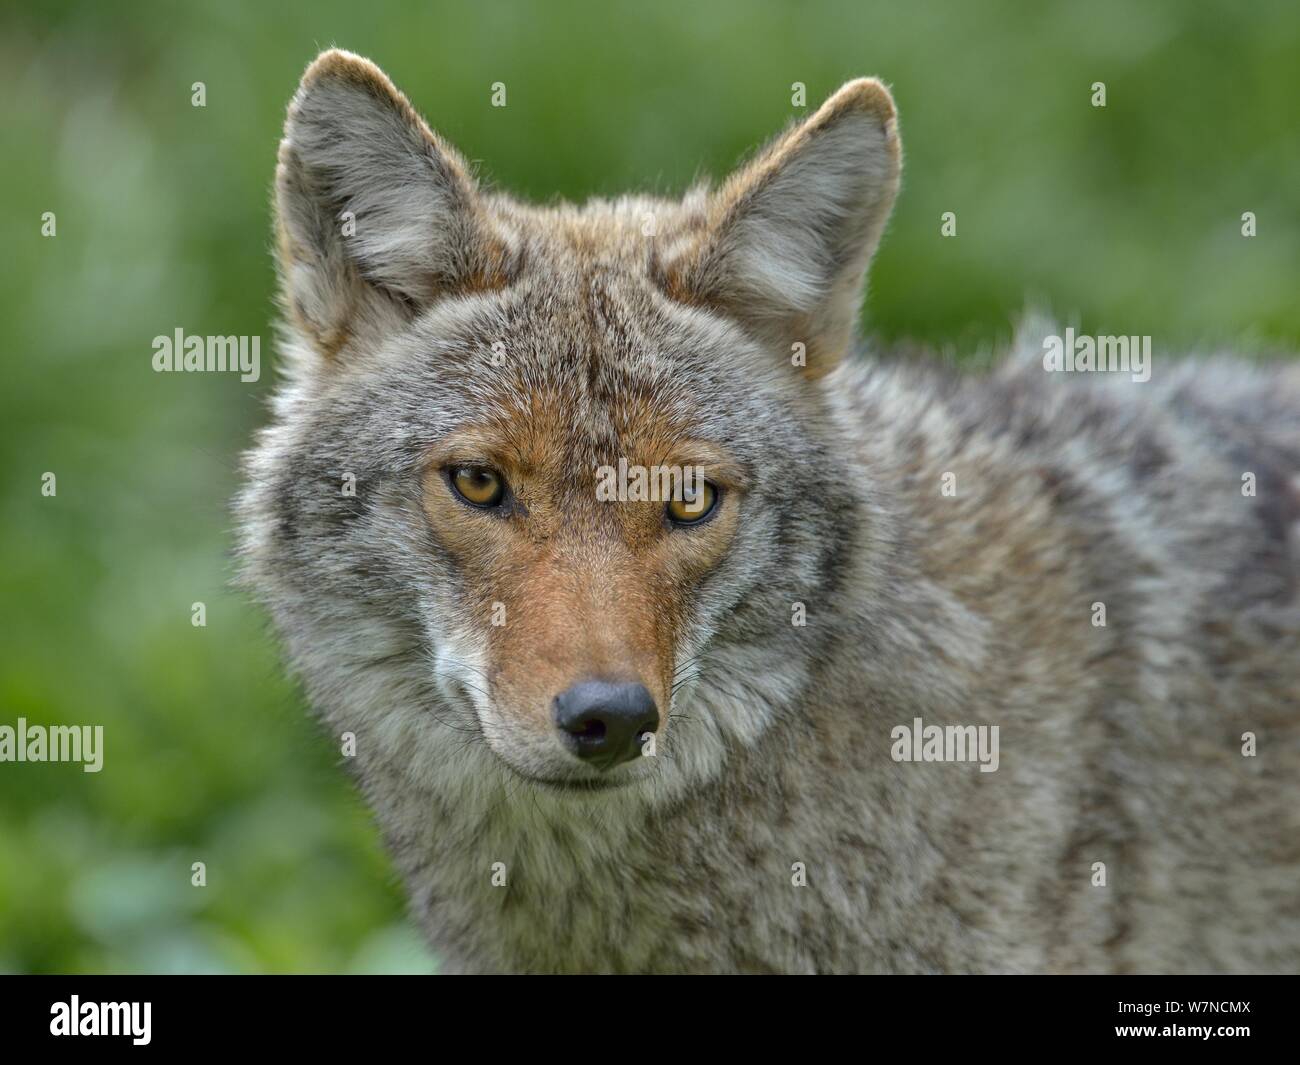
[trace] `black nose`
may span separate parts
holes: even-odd
[[[639,756],[642,736],[658,729],[659,717],[653,697],[643,684],[595,680],[585,680],[573,685],[554,700],[555,723],[566,736],[578,757],[601,769],[607,769]]]

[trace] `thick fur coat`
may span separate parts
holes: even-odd
[[[314,62],[290,108],[276,184],[287,374],[248,464],[239,508],[244,579],[266,605],[325,728],[355,737],[354,771],[409,891],[412,909],[446,969],[479,971],[1082,972],[1295,971],[1300,958],[1300,368],[1157,356],[1152,376],[1045,373],[1042,340],[1054,327],[1030,321],[999,368],[965,376],[934,363],[851,354],[861,286],[899,184],[901,153],[893,100],[876,80],[851,82],[716,190],[538,209],[485,190],[373,64],[336,50]],[[552,698],[590,673],[639,678],[661,709],[652,753],[604,773],[582,764],[555,738]],[[597,501],[592,470],[619,462],[698,461],[720,489],[716,512],[697,527],[671,528],[657,503]],[[999,764],[895,760],[895,729],[923,724],[999,727]],[[488,514],[456,499],[444,471],[481,461],[511,484],[511,507]]]

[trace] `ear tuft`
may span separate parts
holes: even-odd
[[[848,111],[857,111],[874,116],[886,133],[896,138],[896,129],[892,129],[890,125],[896,125],[896,108],[892,97],[885,85],[876,77],[863,77],[847,82],[824,103],[814,117],[814,121],[820,118],[824,121]]]

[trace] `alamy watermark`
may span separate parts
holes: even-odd
[[[148,1045],[151,1040],[151,1002],[115,1002],[81,1001],[78,995],[72,995],[69,1001],[56,1001],[51,1006],[50,1035],[55,1036],[94,1036],[131,1037],[133,1045]]]
[[[891,729],[891,757],[897,762],[978,762],[982,773],[996,772],[999,765],[999,726],[976,725],[925,725],[920,717],[913,719],[911,726],[899,725]]]
[[[159,335],[153,339],[152,367],[157,372],[239,372],[241,382],[256,382],[260,376],[260,336],[186,336],[182,328],[176,327],[173,336]]]
[[[1147,382],[1151,375],[1151,336],[1104,336],[1076,335],[1072,328],[1067,328],[1064,336],[1050,335],[1043,340],[1043,369],[1048,372],[1109,372],[1130,373],[1134,382]]]
[[[0,725],[0,762],[80,762],[85,773],[99,772],[103,765],[103,726],[53,726],[29,725],[24,717],[19,717],[16,726]]]
[[[596,497],[598,501],[664,502],[682,500],[686,511],[701,510],[706,503],[704,467],[697,465],[658,465],[646,466],[629,464],[625,458],[620,458],[617,467],[606,465],[597,467]]]

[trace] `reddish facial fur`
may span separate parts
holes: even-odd
[[[648,420],[629,448],[630,461],[647,467],[698,464],[724,493],[712,518],[697,527],[674,531],[665,520],[663,502],[598,500],[595,467],[575,476],[568,465],[567,426],[559,407],[539,404],[534,416],[465,430],[446,441],[428,461],[423,502],[436,539],[463,569],[463,588],[479,590],[480,598],[462,604],[487,635],[489,681],[493,698],[506,714],[540,732],[552,729],[551,700],[571,685],[589,677],[644,683],[664,711],[669,707],[678,641],[694,585],[725,553],[735,530],[743,475],[718,448],[699,442],[672,442]],[[444,474],[449,465],[470,461],[489,464],[504,476],[515,499],[501,515],[475,510],[455,497]],[[494,604],[502,604],[507,624],[492,624]]]

